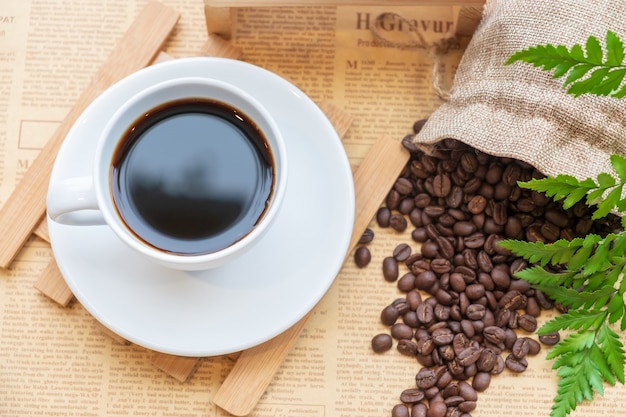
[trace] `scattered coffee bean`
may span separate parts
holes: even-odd
[[[516,358],[513,354],[509,354],[505,361],[505,367],[513,372],[519,373],[523,372],[527,369],[528,365],[528,361],[524,358]]]
[[[541,333],[538,337],[540,342],[546,345],[552,346],[553,345],[557,344],[560,340],[560,334],[556,331],[548,333],[542,334]]]
[[[367,228],[363,234],[361,236],[358,242],[358,244],[362,244],[360,245],[371,243],[375,236],[373,229]]]
[[[404,404],[396,404],[392,409],[391,416],[394,417],[408,417],[411,415],[409,411],[409,408]]]
[[[381,333],[373,337],[371,344],[373,351],[377,353],[381,353],[387,351],[391,349],[393,343],[391,335]]]
[[[401,401],[406,404],[414,404],[418,403],[424,399],[425,397],[423,390],[416,388],[411,388],[403,391],[400,396]]]
[[[386,257],[383,261],[382,272],[383,270],[383,275],[386,280],[390,282],[394,282],[398,278],[399,272],[397,261],[392,257]]]
[[[370,262],[371,260],[371,253],[369,249],[366,247],[362,246],[357,248],[354,254],[354,259],[357,266],[357,267],[362,268],[366,267]]]

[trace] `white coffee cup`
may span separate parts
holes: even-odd
[[[273,118],[259,102],[244,91],[230,84],[209,78],[189,77],[164,81],[134,95],[116,111],[99,136],[91,176],[71,178],[56,182],[47,192],[47,212],[51,220],[74,227],[90,227],[106,224],[124,243],[147,258],[169,268],[184,270],[204,270],[224,264],[243,252],[260,239],[278,213],[285,194],[287,179],[287,155],[282,135]],[[132,147],[130,157],[124,152],[132,146],[136,130],[140,132],[136,144],[150,143],[153,132],[161,132],[160,142],[153,142],[152,151],[138,145]],[[243,176],[239,170],[232,175],[232,168],[244,168],[219,162],[246,160],[245,167],[260,165]],[[227,141],[223,138],[240,135],[254,136],[249,150],[245,140]],[[150,188],[134,186],[149,175],[158,176],[150,179]],[[212,142],[211,152],[205,152],[205,132],[208,140],[220,140],[219,145]],[[181,173],[187,181],[175,181],[173,172],[184,169],[190,171]],[[166,123],[179,128],[169,141]],[[239,216],[227,208],[244,206]],[[214,110],[228,115],[228,122],[220,115],[212,114]],[[249,131],[246,135],[240,131],[240,124]],[[263,187],[250,181],[254,176]],[[235,149],[228,147],[234,142],[240,143]],[[186,165],[187,159],[194,159],[195,164]],[[255,158],[256,152],[261,152],[265,157]],[[169,160],[179,160],[177,166]],[[223,173],[231,167],[230,175]],[[140,160],[151,162],[139,165]],[[221,213],[208,216],[213,211]],[[167,206],[159,205],[166,200]]]

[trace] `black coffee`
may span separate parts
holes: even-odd
[[[168,103],[155,109],[138,120],[129,128],[114,155],[112,175],[112,193],[119,214],[132,232],[145,242],[163,251],[180,254],[195,254],[210,253],[227,247],[244,237],[257,223],[267,209],[274,187],[273,159],[266,141],[259,129],[246,115],[224,104],[200,99],[187,99]]]

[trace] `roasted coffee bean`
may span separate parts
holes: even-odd
[[[444,322],[448,320],[450,316],[450,307],[445,305],[439,304],[437,304],[433,309],[433,311],[435,318],[441,322]]]
[[[554,242],[560,238],[561,229],[557,226],[552,223],[547,221],[540,227],[540,231],[543,237],[549,242]]]
[[[442,256],[443,257],[449,259],[453,257],[455,253],[455,249],[451,242],[446,238],[442,236],[438,236],[436,239],[436,242],[439,248],[439,252]]]
[[[427,368],[422,368],[416,375],[415,379],[416,381],[416,386],[421,389],[424,390],[428,389],[436,385],[437,381],[437,377],[434,370]]]
[[[419,327],[420,323],[418,319],[417,320],[417,315],[415,311],[409,311],[400,317],[402,317],[402,322],[415,329]]]
[[[504,342],[503,342],[506,348],[511,349],[517,340],[518,338],[517,334],[513,329],[509,328],[505,329],[505,337]]]
[[[436,242],[430,240],[425,242],[421,245],[420,251],[421,249],[421,253],[425,258],[429,258],[432,259],[440,256],[439,251],[439,247]]]
[[[372,338],[371,344],[373,351],[377,353],[381,353],[389,350],[392,348],[393,342],[391,335],[381,333],[377,335]]]
[[[417,289],[425,291],[432,287],[437,281],[437,276],[432,270],[428,270],[420,273],[416,276],[415,281],[415,286]]]
[[[398,213],[395,213],[390,216],[389,221],[389,226],[393,229],[398,232],[404,232],[408,226],[406,218],[402,214]]]
[[[465,401],[458,405],[458,411],[465,413],[460,416],[464,417],[468,414],[464,414],[470,412],[476,409],[477,405],[476,399],[472,401]]]
[[[458,236],[464,237],[472,234],[477,231],[477,228],[472,222],[468,221],[459,221],[454,224],[453,229],[454,233]]]
[[[423,127],[426,123],[428,119],[421,119],[414,122],[413,127],[413,133],[416,134],[420,132]]]
[[[475,154],[471,152],[466,152],[461,155],[460,161],[460,165],[463,170],[468,173],[474,173],[478,169],[479,163],[477,159]]]
[[[428,414],[427,412],[427,417],[446,417],[447,410],[448,408],[444,402],[442,401],[434,401],[429,404]]]
[[[503,372],[505,368],[505,360],[498,354],[496,357],[496,361],[494,366],[492,370],[489,373],[492,375],[497,375]]]
[[[496,357],[497,355],[492,348],[484,348],[481,352],[480,356],[476,363],[478,370],[484,372],[490,372],[494,367],[496,363]]]
[[[411,254],[412,250],[410,246],[406,243],[402,243],[397,246],[396,247],[393,252],[393,257],[399,262],[403,262],[407,260]]]
[[[406,404],[415,404],[421,402],[425,398],[423,390],[416,388],[411,388],[403,391],[400,396],[400,401]]]
[[[396,404],[392,409],[391,413],[391,417],[409,417],[410,415],[409,408],[404,404]]]
[[[394,184],[393,188],[400,194],[403,195],[408,195],[413,192],[413,184],[410,179],[403,177],[399,177]]]
[[[509,291],[517,291],[525,295],[531,288],[530,283],[524,280],[513,278],[510,283],[509,287]],[[525,308],[526,299],[524,299],[524,303],[521,308]]]
[[[414,203],[412,198],[403,198],[400,202],[397,209],[401,214],[407,215],[415,208]]]
[[[494,344],[502,343],[505,339],[505,334],[506,336],[505,330],[500,327],[494,326],[489,326],[484,328],[483,335],[485,339]]]
[[[481,354],[481,349],[475,346],[471,346],[466,348],[458,354],[457,359],[456,359],[459,363],[461,365],[465,367],[475,363],[480,358]]]
[[[450,208],[459,208],[464,201],[465,195],[461,187],[455,184],[452,188],[449,194],[445,198],[446,205]]]
[[[541,308],[547,310],[554,308],[555,306],[554,302],[550,299],[542,292],[538,290],[536,290],[534,296]]]
[[[407,293],[405,298],[409,306],[410,310],[415,311],[418,305],[422,303],[422,297],[419,291],[411,291]]]
[[[394,282],[398,277],[399,273],[398,264],[396,260],[392,257],[387,257],[383,259],[382,268],[383,276],[386,281],[390,282]]]
[[[431,270],[437,274],[442,275],[447,273],[451,271],[452,267],[451,263],[448,259],[440,258],[436,258],[432,260],[430,264]]]
[[[433,195],[436,197],[444,197],[448,196],[451,190],[452,185],[451,180],[449,175],[445,174],[439,174],[434,177],[433,182]]]
[[[447,398],[445,398],[444,403],[449,407],[456,407],[464,401],[463,397],[462,397],[458,395],[454,395],[456,396],[451,396]]]
[[[487,205],[487,200],[484,196],[480,195],[476,195],[470,199],[467,205],[468,207],[469,212],[473,214],[477,214],[482,213]]]
[[[452,343],[454,336],[453,332],[448,328],[440,328],[432,332],[432,336],[433,343],[437,346],[441,346],[446,345]]]
[[[523,372],[527,369],[528,365],[528,361],[524,358],[516,358],[513,354],[509,354],[505,360],[505,364],[506,368],[513,372],[519,373]]]
[[[421,303],[416,310],[417,317],[420,322],[425,325],[428,325],[432,323],[434,319],[434,315],[433,308],[430,304],[426,303]]]
[[[432,219],[435,219],[444,214],[446,210],[443,206],[433,205],[429,205],[423,209],[423,213],[427,216]]]
[[[414,241],[419,243],[423,243],[427,241],[428,237],[424,228],[420,227],[416,228],[412,231],[411,236]]]
[[[534,355],[538,354],[541,350],[541,347],[540,343],[535,340],[531,338],[527,338],[529,347],[528,354],[530,355]]]
[[[438,347],[439,355],[444,362],[448,362],[454,359],[455,359],[456,356],[453,348],[452,345],[448,344],[443,346]]]
[[[398,207],[401,200],[401,196],[399,192],[394,189],[393,189],[391,190],[390,190],[386,197],[385,204],[386,202],[386,207],[391,210],[396,210]]]
[[[430,355],[433,351],[435,347],[434,343],[433,342],[429,335],[428,337],[421,337],[416,341],[416,345],[418,353],[418,354],[423,355]]]
[[[526,308],[525,309],[526,313],[534,317],[539,317],[541,313],[541,308],[538,303],[536,298],[534,296],[532,297],[528,297],[527,300]]]
[[[367,228],[361,236],[358,242],[358,244],[365,244],[369,243],[373,241],[375,235],[373,230],[369,228]]]
[[[504,202],[498,202],[494,204],[492,217],[495,224],[501,226],[507,225],[508,218],[507,207]]]
[[[414,198],[414,203],[416,208],[422,209],[430,205],[432,200],[432,198],[429,194],[425,193],[418,193]]]
[[[466,312],[466,316],[471,320],[482,320],[485,315],[486,308],[484,305],[478,304],[473,304],[469,305]]]
[[[485,235],[481,232],[476,232],[472,234],[463,238],[463,240],[465,247],[472,249],[478,249],[483,247],[485,240]]]
[[[477,266],[482,272],[489,273],[493,270],[494,267],[491,259],[489,255],[486,251],[479,251],[476,257]]]
[[[413,333],[413,329],[409,326],[404,323],[396,323],[391,326],[391,335],[393,338],[398,340],[403,339],[412,339],[414,335]]]
[[[534,332],[537,328],[537,322],[536,318],[529,314],[523,314],[519,316],[517,320],[519,328],[520,328],[528,332]]]
[[[491,374],[486,372],[478,372],[473,378],[472,383],[472,387],[475,391],[479,392],[483,392],[489,387],[491,380]]]
[[[469,300],[477,300],[484,296],[485,294],[485,289],[483,285],[476,283],[478,284],[472,284],[467,286],[465,292]]]
[[[525,357],[528,353],[530,348],[528,338],[523,337],[517,339],[511,348],[511,353],[515,358],[520,359]]]
[[[466,286],[465,280],[464,280],[462,275],[459,273],[455,272],[451,274],[450,273],[450,277],[449,284],[451,288],[451,289],[457,292],[462,292],[465,290]]]
[[[497,162],[492,162],[490,165],[485,177],[485,181],[490,184],[496,184],[500,181],[502,177],[503,169],[501,165]]]
[[[411,412],[411,417],[427,417],[427,415],[428,407],[423,403],[419,403],[412,405]]]
[[[512,310],[510,311],[516,310],[522,307],[526,302],[526,297],[518,291],[512,290],[514,291],[509,291],[503,295],[499,302],[499,306],[505,309]]]
[[[418,354],[417,344],[411,340],[407,339],[402,339],[400,340],[399,340],[397,345],[397,349],[401,354],[412,357],[414,357]]]
[[[561,209],[552,208],[552,209],[546,210],[544,214],[546,219],[551,222],[558,227],[563,228],[568,225],[569,221],[567,214]]]
[[[542,334],[541,333],[538,337],[540,342],[546,345],[551,346],[557,344],[560,340],[560,335],[558,331],[548,333]]]
[[[386,207],[381,207],[377,212],[376,219],[379,226],[383,228],[389,227],[391,215],[391,211]]]
[[[408,293],[415,289],[415,276],[412,272],[408,272],[398,279],[397,284],[398,289],[403,292]]]
[[[381,322],[385,325],[389,326],[395,323],[400,316],[399,312],[398,311],[393,305],[389,305],[382,310],[381,315]]]
[[[357,267],[362,268],[366,267],[370,262],[371,260],[371,254],[370,250],[366,247],[362,246],[357,248],[354,254],[354,260]]]
[[[406,298],[398,298],[393,301],[391,305],[396,309],[397,309],[399,315],[401,316],[409,312],[410,308],[409,304]]]

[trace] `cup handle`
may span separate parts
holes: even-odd
[[[98,205],[93,184],[93,179],[90,175],[86,177],[76,177],[62,180],[50,186],[47,196],[47,212],[50,219],[60,224],[73,225],[102,225],[106,224]]]

